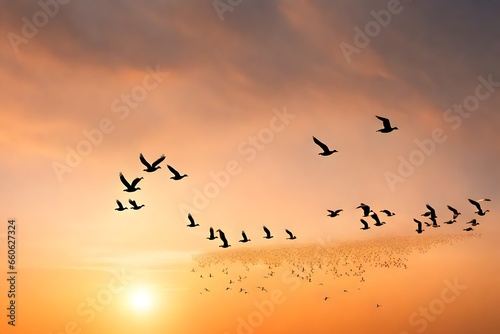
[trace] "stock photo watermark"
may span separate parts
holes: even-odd
[[[63,162],[57,161],[52,161],[52,168],[59,182],[62,182],[64,175],[71,172],[76,168],[81,165],[85,157],[89,156],[94,150],[97,147],[103,143],[105,136],[111,134],[116,128],[116,123],[111,117],[103,117],[98,123],[97,127],[90,129],[83,129],[81,132],[84,138],[73,146],[66,145],[66,155]],[[151,92],[157,88],[169,74],[161,71],[158,64],[155,69],[149,66],[145,67],[146,74],[140,83],[131,88],[129,92],[123,93],[112,101],[110,105],[111,112],[116,115],[120,121],[127,119],[131,114],[132,110],[138,108],[141,102],[145,100]]]
[[[436,152],[438,147],[448,139],[447,131],[443,128],[437,127],[432,130],[429,137],[422,139],[415,139],[416,148],[406,155],[399,155],[398,159],[399,163],[396,172],[386,171],[384,174],[385,179],[391,191],[394,192],[398,183],[404,183],[406,179],[413,175],[417,168],[422,165],[432,155]],[[490,73],[487,78],[481,76],[477,77],[478,83],[473,93],[465,97],[461,103],[456,103],[450,108],[444,111],[443,116],[443,121],[450,126],[452,130],[456,130],[460,128],[464,120],[468,118],[476,111],[480,108],[481,103],[490,98],[500,86],[500,82],[495,81]]]
[[[182,217],[189,213],[198,213],[209,205],[210,201],[218,196],[230,183],[232,178],[241,174],[244,170],[243,166],[244,164],[237,160],[231,160],[226,163],[224,170],[212,171],[208,174],[211,180],[200,188],[196,187],[193,190],[193,197],[190,204],[180,204],[179,209]],[[273,115],[267,126],[261,129],[254,135],[249,136],[238,145],[236,149],[240,157],[242,157],[246,163],[251,163],[256,159],[260,151],[262,151],[270,144],[274,141],[276,135],[284,130],[297,115],[288,112],[285,106],[282,110],[275,109],[271,110]]]

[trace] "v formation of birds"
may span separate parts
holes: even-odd
[[[430,221],[422,221],[414,218],[414,221],[417,225],[416,233],[420,234],[425,231],[424,226],[436,228],[442,226],[437,223],[437,217],[436,212],[433,207],[428,204],[426,205],[427,211],[420,215]],[[355,209],[362,209],[363,215],[360,221],[362,225],[361,230],[366,230],[370,229],[369,223],[364,218],[370,217],[374,222],[373,226],[379,227],[387,223],[380,220],[376,212],[371,209],[369,205],[362,203]],[[144,172],[150,173],[155,172],[161,168],[160,164],[165,160],[165,156],[163,155],[152,163],[149,163],[141,152],[140,157],[140,161],[145,167]],[[130,183],[121,172],[120,175],[120,180],[125,187],[124,192],[133,193],[142,189],[137,187],[143,177],[135,177]],[[222,243],[219,247],[226,248],[231,247],[223,231],[219,229],[215,230],[210,226],[208,240],[214,240],[219,238]],[[332,150],[324,143],[313,136],[313,142],[323,150],[318,155],[326,157],[338,152],[336,149]],[[392,126],[390,120],[380,116],[376,116],[383,124],[383,128],[376,131],[382,133],[390,133],[398,128]],[[473,212],[479,216],[483,216],[490,210],[483,210],[481,206],[480,202],[491,201],[487,198],[475,200],[467,199],[478,211]],[[169,178],[178,182],[189,175],[179,173],[176,169],[169,165],[166,165],[172,176]],[[451,219],[442,223],[449,225],[456,223],[456,220],[461,213],[453,207],[449,205],[446,207],[451,211],[452,215]],[[135,200],[129,198],[130,209],[135,210],[139,210],[146,206],[143,204],[138,205]],[[462,230],[466,231],[474,231],[473,227],[479,225],[476,219],[473,219],[465,224],[470,225]],[[339,216],[343,209],[337,209],[335,210],[327,210],[328,214],[327,216],[333,218]],[[186,226],[191,228],[201,226],[195,222],[192,215],[188,213],[188,217],[189,224]],[[269,229],[263,225],[264,234],[263,238],[270,239],[274,237]],[[286,229],[287,240],[295,240],[297,237],[290,230]],[[128,209],[118,200],[116,200],[117,206],[116,211],[124,211]],[[244,230],[242,233],[242,239],[238,242],[245,243],[252,241],[247,236]],[[378,211],[384,213],[387,217],[391,217],[396,214],[386,209],[385,209]]]

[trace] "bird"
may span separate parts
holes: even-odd
[[[116,202],[118,206],[118,207],[114,209],[118,211],[123,211],[129,208],[123,206],[121,202],[118,200],[116,200]]]
[[[457,210],[449,205],[447,205],[448,209],[453,212],[453,220],[455,220],[461,213]]]
[[[265,235],[264,238],[269,239],[273,238],[273,236],[271,234],[270,230],[265,226],[263,226],[264,232],[266,233],[266,237]]]
[[[471,227],[469,227],[462,230],[466,231],[471,231],[475,230]]]
[[[472,220],[466,223],[467,224],[471,224],[471,226],[476,226],[480,224],[475,220],[477,219],[472,219]]]
[[[324,301],[328,300],[329,298],[330,297],[326,296],[324,297]]]
[[[326,215],[333,218],[334,217],[338,216],[340,213],[340,212],[344,211],[341,209],[337,209],[339,210],[327,210],[329,213],[329,215]]]
[[[231,246],[229,245],[224,233],[222,230],[218,229],[217,232],[219,232],[219,234],[220,240],[224,243],[218,247],[227,248]]]
[[[125,184],[126,189],[123,190],[126,192],[134,192],[142,189],[136,187],[139,182],[144,178],[142,177],[136,178],[130,183],[127,181],[122,173],[120,173],[120,179],[123,184],[124,186]]]
[[[129,199],[129,203],[132,205],[131,209],[136,210],[138,210],[145,206],[144,204],[143,204],[139,206],[137,205],[135,200],[133,200]]]
[[[437,216],[435,212],[435,209],[428,204],[426,204],[426,207],[429,211],[423,215],[430,216],[432,218],[437,218]]]
[[[372,211],[370,214],[371,218],[375,220],[375,224],[373,225],[377,226],[381,226],[386,223],[384,222],[380,222],[378,215],[374,212]]]
[[[147,168],[142,171],[151,172],[153,172],[161,168],[162,167],[158,166],[165,158],[165,156],[163,155],[151,164],[145,159],[142,153],[140,155],[140,160],[145,167]]]
[[[370,206],[367,205],[363,203],[361,203],[357,208],[357,209],[359,208],[363,209],[364,217],[368,217],[369,216],[371,211]]]
[[[483,211],[479,203],[477,202],[484,201],[490,201],[490,199],[481,199],[476,201],[471,199],[468,199],[471,204],[475,206],[479,210],[474,213],[478,214],[480,216],[484,216],[490,210],[487,210]]]
[[[248,239],[246,234],[243,230],[242,232],[242,240],[239,240],[239,242],[245,243],[250,241],[252,240]]]
[[[388,210],[382,210],[379,212],[382,212],[386,214],[386,215],[390,217],[390,216],[394,216],[396,214]]]
[[[360,220],[363,225],[364,226],[360,229],[365,230],[366,230],[370,228],[368,225],[368,224],[364,219],[360,219]]]
[[[194,219],[191,214],[188,214],[188,218],[190,222],[191,223],[186,226],[191,227],[195,227],[200,225],[196,223],[195,223]]]
[[[292,232],[287,229],[285,231],[289,236],[290,237],[286,239],[289,240],[287,239],[292,240],[296,239],[296,238],[295,234],[294,236]]]
[[[175,180],[179,180],[184,179],[182,178],[189,176],[186,174],[181,175],[178,171],[171,166],[169,165],[167,165],[168,169],[172,172],[173,176],[169,178]]]
[[[380,116],[376,116],[377,118],[383,122],[383,126],[385,126],[381,129],[377,130],[377,132],[385,133],[389,133],[393,131],[394,130],[398,130],[398,128],[396,127],[392,127],[390,123],[390,120],[386,118]]]
[[[445,221],[444,224],[452,224],[456,222],[456,220],[455,219],[451,219],[453,220]]]
[[[209,240],[213,240],[219,237],[215,236],[214,230],[213,227],[210,227],[209,232],[210,236],[209,234],[209,237],[206,238]]]
[[[424,231],[422,228],[422,222],[416,219],[412,219],[415,220],[413,221],[417,223],[417,227],[416,231],[419,235],[420,234]]]
[[[335,150],[330,150],[327,145],[318,140],[317,138],[313,136],[313,141],[324,151],[320,153],[317,155],[328,156],[339,151]]]

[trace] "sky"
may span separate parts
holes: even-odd
[[[0,116],[3,127],[0,139],[2,181],[0,195],[3,206],[1,239],[6,240],[8,218],[17,220],[19,268],[40,275],[40,282],[24,283],[27,291],[35,291],[38,286],[54,289],[53,276],[67,277],[54,295],[80,298],[74,287],[78,280],[104,284],[103,272],[125,268],[157,283],[160,274],[171,273],[175,282],[191,267],[193,254],[257,249],[268,245],[289,246],[284,229],[290,229],[297,237],[297,246],[416,235],[413,218],[421,219],[427,203],[436,208],[439,223],[452,219],[447,204],[463,212],[456,224],[428,229],[420,237],[444,234],[464,235],[465,222],[475,218],[482,224],[475,229],[482,237],[471,241],[470,252],[495,262],[500,255],[497,243],[500,154],[498,134],[500,93],[498,4],[490,1],[319,1],[131,1],[28,0],[24,1],[1,1],[0,22]],[[383,219],[387,225],[361,232],[359,203],[368,203],[376,212],[386,208],[397,214]],[[206,240],[209,226],[225,231],[232,248],[220,250],[219,243]],[[147,174],[139,160],[140,152],[151,162],[164,154],[166,158],[157,172]],[[89,329],[88,333],[113,330],[118,311]],[[467,199],[491,198],[482,205],[491,212],[479,219]],[[137,193],[124,192],[118,173],[130,180],[142,176]],[[130,198],[145,206],[140,210],[114,211],[116,199],[127,205]],[[55,310],[54,320],[39,326],[56,332],[67,315]],[[338,152],[326,158],[318,155],[321,150],[312,141],[313,135]],[[375,116],[387,117],[399,129],[387,134],[376,132],[383,125]],[[477,271],[475,279],[485,278],[485,286],[491,283],[482,263],[470,262]],[[179,181],[170,180],[169,164],[189,176]],[[25,306],[29,315],[43,295],[33,292],[36,297]],[[262,224],[268,226],[275,236],[273,240],[263,240]],[[253,241],[247,245],[237,242],[243,229]],[[338,218],[328,218],[326,209],[344,209]],[[188,228],[187,213],[191,213],[200,227]],[[442,253],[431,253],[435,263],[444,259]],[[443,277],[455,272],[443,263]],[[269,330],[283,323],[278,316]],[[164,289],[178,291],[176,283]],[[297,306],[292,302],[286,309],[294,311]],[[55,309],[65,310],[64,302]]]

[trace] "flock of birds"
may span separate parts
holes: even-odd
[[[376,212],[371,209],[369,205],[362,203],[356,209],[363,209],[363,216],[360,220],[362,225],[361,230],[366,230],[370,229],[368,222],[362,218],[371,217],[374,221],[374,226],[378,227],[387,223],[381,221]],[[432,224],[426,221],[423,222],[414,218],[414,222],[417,223],[416,233],[420,234],[425,231],[422,225],[431,226],[436,228],[441,226],[437,223],[437,217],[435,209],[427,203],[427,211],[420,216],[429,218]],[[152,163],[149,163],[141,152],[140,157],[140,162],[146,167],[143,171],[151,173],[161,169],[160,164],[165,160],[165,156],[163,155]],[[219,247],[226,248],[231,247],[224,232],[220,229],[215,230],[210,226],[208,240],[220,239],[222,243]],[[120,175],[120,180],[125,187],[124,191],[131,193],[142,189],[137,186],[144,177],[137,177],[130,184],[121,172]],[[329,156],[339,151],[334,149],[332,150],[324,143],[313,136],[313,142],[323,150],[318,154],[325,157]],[[380,116],[375,116],[383,123],[383,127],[376,132],[389,133],[399,128],[392,126],[390,120]],[[469,202],[476,207],[475,213],[480,216],[484,216],[490,210],[483,210],[479,202],[490,201],[490,199],[483,199],[475,200],[469,199]],[[176,169],[169,165],[166,166],[172,174],[171,180],[179,181],[189,175],[179,173]],[[449,225],[455,223],[457,218],[461,213],[448,204],[448,208],[453,214],[452,219],[443,223]],[[464,231],[474,231],[473,227],[479,225],[476,219],[473,219],[466,223],[469,227],[464,228]],[[135,200],[129,199],[130,209],[134,210],[138,210],[145,206],[144,204],[138,205]],[[200,226],[194,219],[192,215],[188,213],[188,227],[192,228]],[[333,218],[338,216],[344,209],[338,209],[334,210],[328,210],[328,216]],[[270,239],[274,237],[267,226],[263,226],[264,235],[263,238]],[[298,238],[288,229],[284,229],[287,236],[286,240],[294,240]],[[239,242],[246,243],[251,241],[244,230],[241,232],[242,238]],[[116,199],[117,207],[115,210],[122,211],[129,209]],[[396,214],[386,209],[385,209],[380,211],[388,217],[392,217]]]

